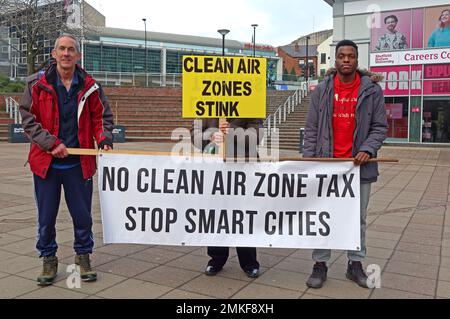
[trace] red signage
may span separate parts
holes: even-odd
[[[439,65],[425,65],[424,76],[425,79],[442,78],[450,78],[450,64],[441,64]]]
[[[450,81],[448,80],[428,80],[424,81],[424,94],[429,95],[449,95],[450,93]]]
[[[385,104],[387,117],[389,120],[402,119],[403,115],[403,104],[399,103],[387,103]]]
[[[275,48],[273,46],[267,45],[260,45],[256,44],[255,47],[255,49],[266,51],[275,51]],[[245,49],[253,49],[253,44],[251,43],[245,43],[244,46]]]
[[[408,96],[409,94],[416,95],[420,95],[422,92],[422,66],[413,65],[415,66],[403,66],[381,67],[372,67],[370,71],[381,74],[384,78],[383,82],[379,83],[383,90],[385,96]]]

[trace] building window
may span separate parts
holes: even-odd
[[[132,72],[139,73],[144,73],[145,71],[145,50],[143,49],[133,49],[133,68]]]
[[[174,73],[178,74],[181,73],[181,66],[182,56],[184,55],[188,55],[192,54],[187,52],[184,53],[176,51],[167,51],[166,60],[167,62],[166,67],[167,73]]]
[[[132,72],[132,62],[133,64],[132,55],[132,50],[134,49],[128,48],[123,48],[119,47],[118,50],[118,71],[123,72]]]
[[[99,46],[87,45],[86,45],[84,54],[85,56],[85,64],[86,70],[91,71],[102,71],[100,70],[101,58],[101,51]]]
[[[21,46],[21,50],[23,51],[27,51],[27,43],[23,43]]]
[[[423,114],[422,141],[432,143],[450,143],[450,98],[446,97],[440,98],[425,98],[424,101]]]
[[[323,64],[326,64],[326,53],[321,53],[321,62],[319,63]]]
[[[159,50],[148,50],[147,55],[149,56],[147,57],[148,63],[149,72],[156,73],[160,73],[161,71],[161,51]]]
[[[106,47],[106,46],[102,48],[102,71],[117,72],[117,48],[115,47]]]
[[[408,115],[409,101],[409,97],[385,97],[385,103],[386,111],[388,122],[388,138],[396,140],[400,139],[405,141],[408,137]]]
[[[3,46],[2,49],[2,53],[8,53],[9,51],[9,50],[8,46]]]

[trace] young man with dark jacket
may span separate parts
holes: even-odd
[[[67,148],[95,148],[94,139],[100,149],[108,150],[112,148],[113,115],[103,91],[93,78],[76,64],[80,57],[80,47],[76,38],[70,35],[63,35],[56,40],[52,56],[56,61],[44,72],[37,73],[29,78],[20,106],[24,129],[31,142],[31,146],[28,160],[33,173],[35,197],[38,211],[38,237],[36,246],[43,261],[43,269],[37,280],[39,285],[45,286],[53,283],[57,274],[58,260],[56,255],[57,249],[55,225],[61,197],[61,186],[63,186],[67,205],[73,221],[75,238],[74,245],[75,255],[75,264],[79,265],[81,281],[95,281],[97,276],[90,266],[89,256],[93,248],[92,217],[91,213],[93,186],[92,178],[96,170],[96,158],[92,156],[74,156],[68,154]]]
[[[378,174],[378,163],[367,161],[377,156],[377,152],[385,139],[388,128],[383,93],[381,87],[375,83],[370,77],[358,70],[358,47],[353,41],[343,40],[336,45],[336,70],[321,83],[312,94],[306,125],[303,157],[334,158],[354,158],[354,165],[361,165],[360,172],[361,176],[360,199],[361,251],[348,251],[348,264],[346,277],[361,286],[367,288],[367,276],[364,271],[361,262],[366,256],[365,238],[366,234],[366,216],[372,182],[376,182]],[[326,262],[330,259],[331,251],[326,249],[314,249],[312,257],[315,262],[312,273],[307,282],[307,286],[313,288],[320,288],[327,279],[327,267]]]

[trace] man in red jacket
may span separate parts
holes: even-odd
[[[112,147],[113,116],[106,98],[100,86],[83,70],[75,63],[81,58],[79,45],[77,39],[70,35],[63,35],[56,40],[52,56],[56,61],[44,72],[37,73],[29,78],[20,106],[24,129],[31,142],[29,157],[30,168],[33,173],[36,204],[38,209],[38,237],[36,246],[43,261],[43,269],[37,280],[39,284],[44,286],[53,284],[57,274],[58,260],[56,256],[57,249],[55,224],[61,198],[61,186],[63,186],[66,202],[73,221],[75,238],[74,249],[76,253],[75,262],[80,268],[80,276],[83,281],[95,281],[97,277],[90,265],[89,255],[93,249],[92,219],[91,212],[93,187],[92,178],[96,170],[96,160],[94,156],[76,156],[68,154],[67,148],[95,148],[94,138],[99,148],[109,151]]]

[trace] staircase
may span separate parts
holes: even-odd
[[[300,133],[300,128],[305,128],[307,114],[310,100],[310,96],[303,98],[301,103],[296,108],[294,112],[290,114],[286,121],[278,127],[280,131],[279,140],[279,148],[287,150],[295,150],[299,151]]]
[[[126,141],[172,142],[171,135],[174,129],[179,128],[191,129],[194,119],[182,119],[182,93],[180,88],[150,88],[128,87],[105,87],[104,89],[114,116],[114,124],[126,126]],[[294,113],[290,114],[287,121],[281,125],[281,136],[280,140],[281,148],[292,149],[298,149],[298,129],[304,122],[304,107],[297,106]],[[266,101],[266,114],[272,114],[292,95],[294,91],[285,91],[267,90]],[[0,107],[0,141],[8,141],[8,124],[15,122],[5,111],[5,100],[1,96]],[[303,104],[307,103],[307,99],[303,99]]]
[[[133,141],[170,142],[172,131],[176,128],[184,127],[190,129],[192,123],[192,119],[183,119],[181,116],[181,91],[178,89],[159,89],[136,90],[130,94],[125,93],[115,90],[110,93],[106,87],[105,92],[108,97],[110,106],[114,115],[114,120],[115,124],[126,126],[126,141]]]
[[[9,124],[13,124],[14,123],[14,119],[10,119],[10,115],[5,112],[4,108],[3,107],[0,111],[0,142],[4,142],[8,141],[9,131]]]
[[[10,114],[6,113],[6,103],[5,98],[9,97],[11,95],[0,95],[0,142],[4,142],[8,141],[9,137],[9,124],[14,124],[14,118],[10,118]],[[19,101],[20,97],[21,96],[13,95],[11,96],[17,101]]]
[[[189,129],[192,127],[193,119],[182,119],[182,102],[181,89],[177,88],[112,88],[105,87],[105,93],[108,97],[110,106],[114,115],[115,124],[126,125],[126,141],[133,141],[172,142],[171,137],[172,131],[177,128],[184,128]],[[268,90],[266,99],[267,103],[267,114],[273,113],[292,93],[292,91],[282,91]]]
[[[278,121],[276,123],[276,127],[279,132],[279,149],[288,150],[294,150],[299,151],[300,135],[300,128],[305,128],[307,114],[310,101],[310,96],[305,96],[298,105],[295,105],[294,111],[286,115],[286,121],[284,122],[282,121],[280,125]],[[271,137],[268,137],[265,146],[270,148],[271,144]],[[273,131],[273,118],[271,124],[271,128]],[[268,123],[266,123],[265,128],[267,131],[268,127]],[[267,114],[273,114],[276,108],[271,112]],[[291,90],[291,94],[293,93]]]

